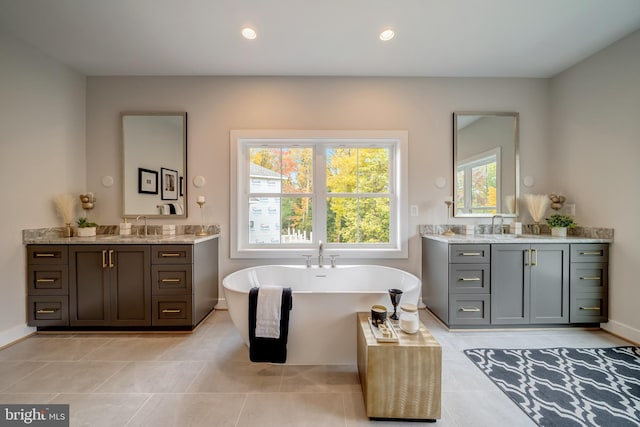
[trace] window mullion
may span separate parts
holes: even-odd
[[[327,200],[326,177],[326,144],[319,143],[314,146],[314,160],[313,165],[314,187],[313,198],[314,214],[313,219],[314,239],[314,243],[320,241],[327,242]]]

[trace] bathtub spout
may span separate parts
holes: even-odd
[[[323,267],[323,244],[321,240],[319,243],[319,248],[318,263],[318,267]]]

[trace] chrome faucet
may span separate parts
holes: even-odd
[[[500,230],[499,234],[503,234],[503,223],[504,219],[502,215],[494,215],[492,218],[491,230],[492,234],[495,234],[495,227],[494,222],[496,218],[500,218],[500,226],[499,230]]]
[[[318,261],[318,265],[319,267],[323,267],[323,244],[321,240],[319,243],[319,250]]]

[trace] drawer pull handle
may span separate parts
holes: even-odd
[[[57,256],[53,253],[36,253],[35,256],[38,257],[54,257]]]
[[[468,282],[466,281],[480,281],[481,279],[476,277],[472,278],[468,278],[462,277],[461,276],[460,281]]]
[[[182,255],[179,253],[162,253],[161,256],[164,257],[179,257]]]
[[[38,314],[52,314],[58,311],[58,309],[39,309],[35,312]]]
[[[107,255],[107,250],[102,250],[102,268],[104,269],[108,266],[107,263],[106,257]]]
[[[461,251],[460,256],[482,256],[482,253],[480,252],[462,252]]]
[[[162,313],[180,313],[183,311],[180,309],[164,309],[163,308]]]
[[[580,277],[580,280],[601,280],[601,277],[597,276],[589,277],[591,276],[588,276],[584,277]]]
[[[472,308],[460,307],[459,311],[466,312],[479,312],[481,311],[480,308],[474,307]]]
[[[173,278],[169,278],[165,279],[162,279],[161,282],[164,283],[177,283],[181,281],[181,279]]]
[[[35,280],[37,281],[35,282],[40,283],[49,283],[54,282],[58,279],[50,278],[40,278]]]
[[[579,254],[582,255],[594,255],[601,256],[603,255],[602,251],[580,251]]]
[[[582,310],[599,311],[600,309],[600,307],[586,307],[580,306],[579,309]]]

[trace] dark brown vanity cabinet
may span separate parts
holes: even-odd
[[[218,297],[218,251],[217,238],[195,245],[152,245],[152,326],[195,326],[215,307]]]
[[[64,245],[32,245],[27,248],[27,277],[28,287],[27,310],[27,321],[29,326],[69,326],[68,300],[69,292],[68,269],[68,247]]]
[[[70,245],[69,250],[70,292],[69,300],[70,326],[151,326],[150,245]]]

